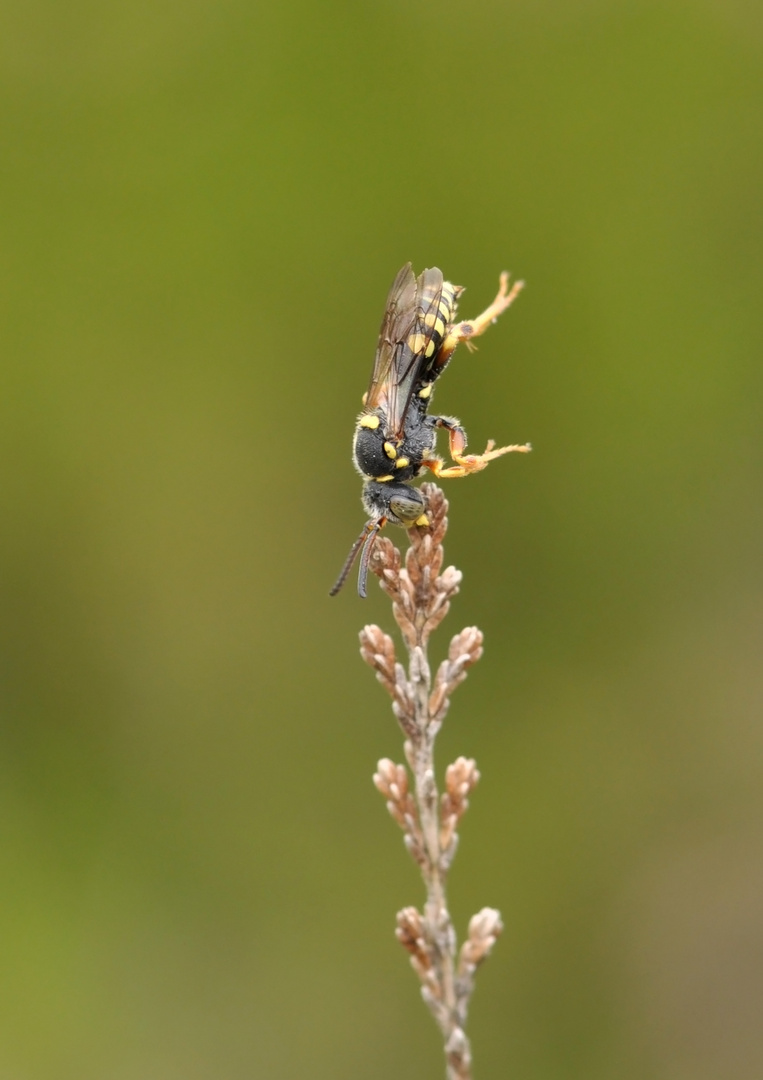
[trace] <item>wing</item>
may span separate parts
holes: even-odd
[[[406,415],[420,373],[433,353],[436,322],[433,316],[437,313],[443,286],[443,274],[438,268],[425,269],[416,280],[409,262],[400,270],[390,290],[378,342],[372,375],[365,404],[367,411],[380,407],[386,418],[385,435],[398,440],[402,437]]]
[[[382,406],[387,410],[393,375],[393,369],[401,345],[410,334],[415,318],[417,283],[409,262],[398,273],[389,292],[384,316],[380,330],[374,365],[365,403],[366,408],[370,410]]]

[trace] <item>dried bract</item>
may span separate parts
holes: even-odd
[[[476,786],[480,778],[480,774],[473,759],[459,757],[455,762],[447,767],[445,778],[445,793],[441,796],[440,807],[440,819],[441,823],[440,843],[448,867],[455,852],[457,840],[456,829],[459,821],[468,808],[469,804],[468,797]]]
[[[409,787],[407,771],[403,765],[397,765],[389,759],[381,759],[378,763],[376,772],[373,777],[374,784],[385,798],[388,812],[404,831],[406,846],[417,863],[422,866],[426,859],[417,805]]]
[[[467,669],[479,660],[483,652],[483,635],[477,627],[468,627],[455,636],[450,643],[448,659],[442,662],[438,670],[433,691],[430,697],[429,706],[431,718],[441,721],[447,712],[449,697],[455,689],[466,677]]]
[[[477,966],[484,961],[490,953],[498,937],[503,932],[503,925],[500,914],[496,909],[485,907],[470,920],[467,939],[462,946],[459,955],[459,974],[473,973]]]
[[[375,670],[377,678],[393,699],[393,709],[406,735],[415,725],[415,709],[411,685],[401,664],[396,661],[395,647],[392,638],[374,624],[365,626],[360,633],[361,657]]]

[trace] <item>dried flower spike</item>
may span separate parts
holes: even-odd
[[[453,638],[447,655],[433,681],[427,651],[429,636],[444,618],[461,582],[461,574],[451,566],[443,570],[443,541],[447,527],[447,503],[438,487],[424,484],[428,522],[408,529],[410,545],[404,560],[388,538],[377,541],[369,566],[392,601],[393,613],[409,654],[408,671],[397,661],[393,640],[378,627],[370,624],[361,633],[361,654],[392,698],[393,708],[405,735],[405,755],[412,774],[412,786],[405,766],[384,758],[378,764],[373,782],[385,799],[389,812],[403,831],[406,846],[420,867],[427,893],[423,912],[409,906],[398,913],[396,936],[407,951],[421,984],[421,993],[442,1033],[448,1080],[471,1080],[471,1049],[464,1027],[476,969],[489,953],[502,927],[498,912],[486,907],[470,921],[468,936],[459,953],[446,898],[446,877],[457,848],[457,827],[469,804],[469,798],[480,777],[474,760],[461,756],[446,769],[443,794],[438,793],[434,763],[434,741],[449,708],[450,696],[482,654],[483,636],[476,627],[467,627]]]

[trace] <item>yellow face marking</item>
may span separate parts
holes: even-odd
[[[394,446],[391,442],[385,442],[383,447],[386,454],[389,458],[394,459],[397,457],[397,452]]]
[[[414,523],[418,526],[429,526],[430,522],[428,517],[426,514],[422,514]]]
[[[428,384],[419,391],[418,396],[422,399],[428,399],[432,391],[432,384]]]
[[[424,350],[426,343],[426,335],[420,333],[410,334],[407,340],[407,345],[415,355]]]
[[[402,469],[408,467],[410,463],[409,459],[405,457],[398,457],[395,463],[395,467],[398,469]]]
[[[431,339],[428,344],[425,353],[426,358],[430,358],[434,354],[436,346],[436,343],[434,339]]]
[[[375,477],[374,479],[382,483],[394,480],[394,476],[391,474],[379,477]]]
[[[362,417],[359,421],[359,426],[373,430],[379,427],[380,421],[378,416],[370,414]]]

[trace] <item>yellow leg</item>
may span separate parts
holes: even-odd
[[[494,449],[494,440],[489,440],[484,453],[479,455],[465,455],[451,451],[455,465],[446,467],[444,462],[440,458],[425,461],[424,465],[431,470],[437,478],[460,478],[482,470],[487,467],[489,462],[510,452],[519,452],[526,453],[531,451],[531,444],[512,445],[500,448]]]
[[[455,464],[446,468],[442,459],[436,458],[423,463],[438,477],[451,478],[461,477],[483,470],[491,460],[510,452],[530,452],[531,444],[513,445],[496,449],[494,440],[489,441],[483,455],[464,454],[467,444],[466,433],[456,419],[448,417],[437,417],[436,422],[438,427],[445,428],[448,432],[450,455]]]
[[[474,319],[450,325],[440,351],[440,356],[449,357],[458,344],[463,341],[470,347],[473,339],[481,335],[511,304],[524,286],[524,281],[517,281],[509,290],[509,275],[506,271],[500,275],[500,285],[498,293],[490,306]]]

